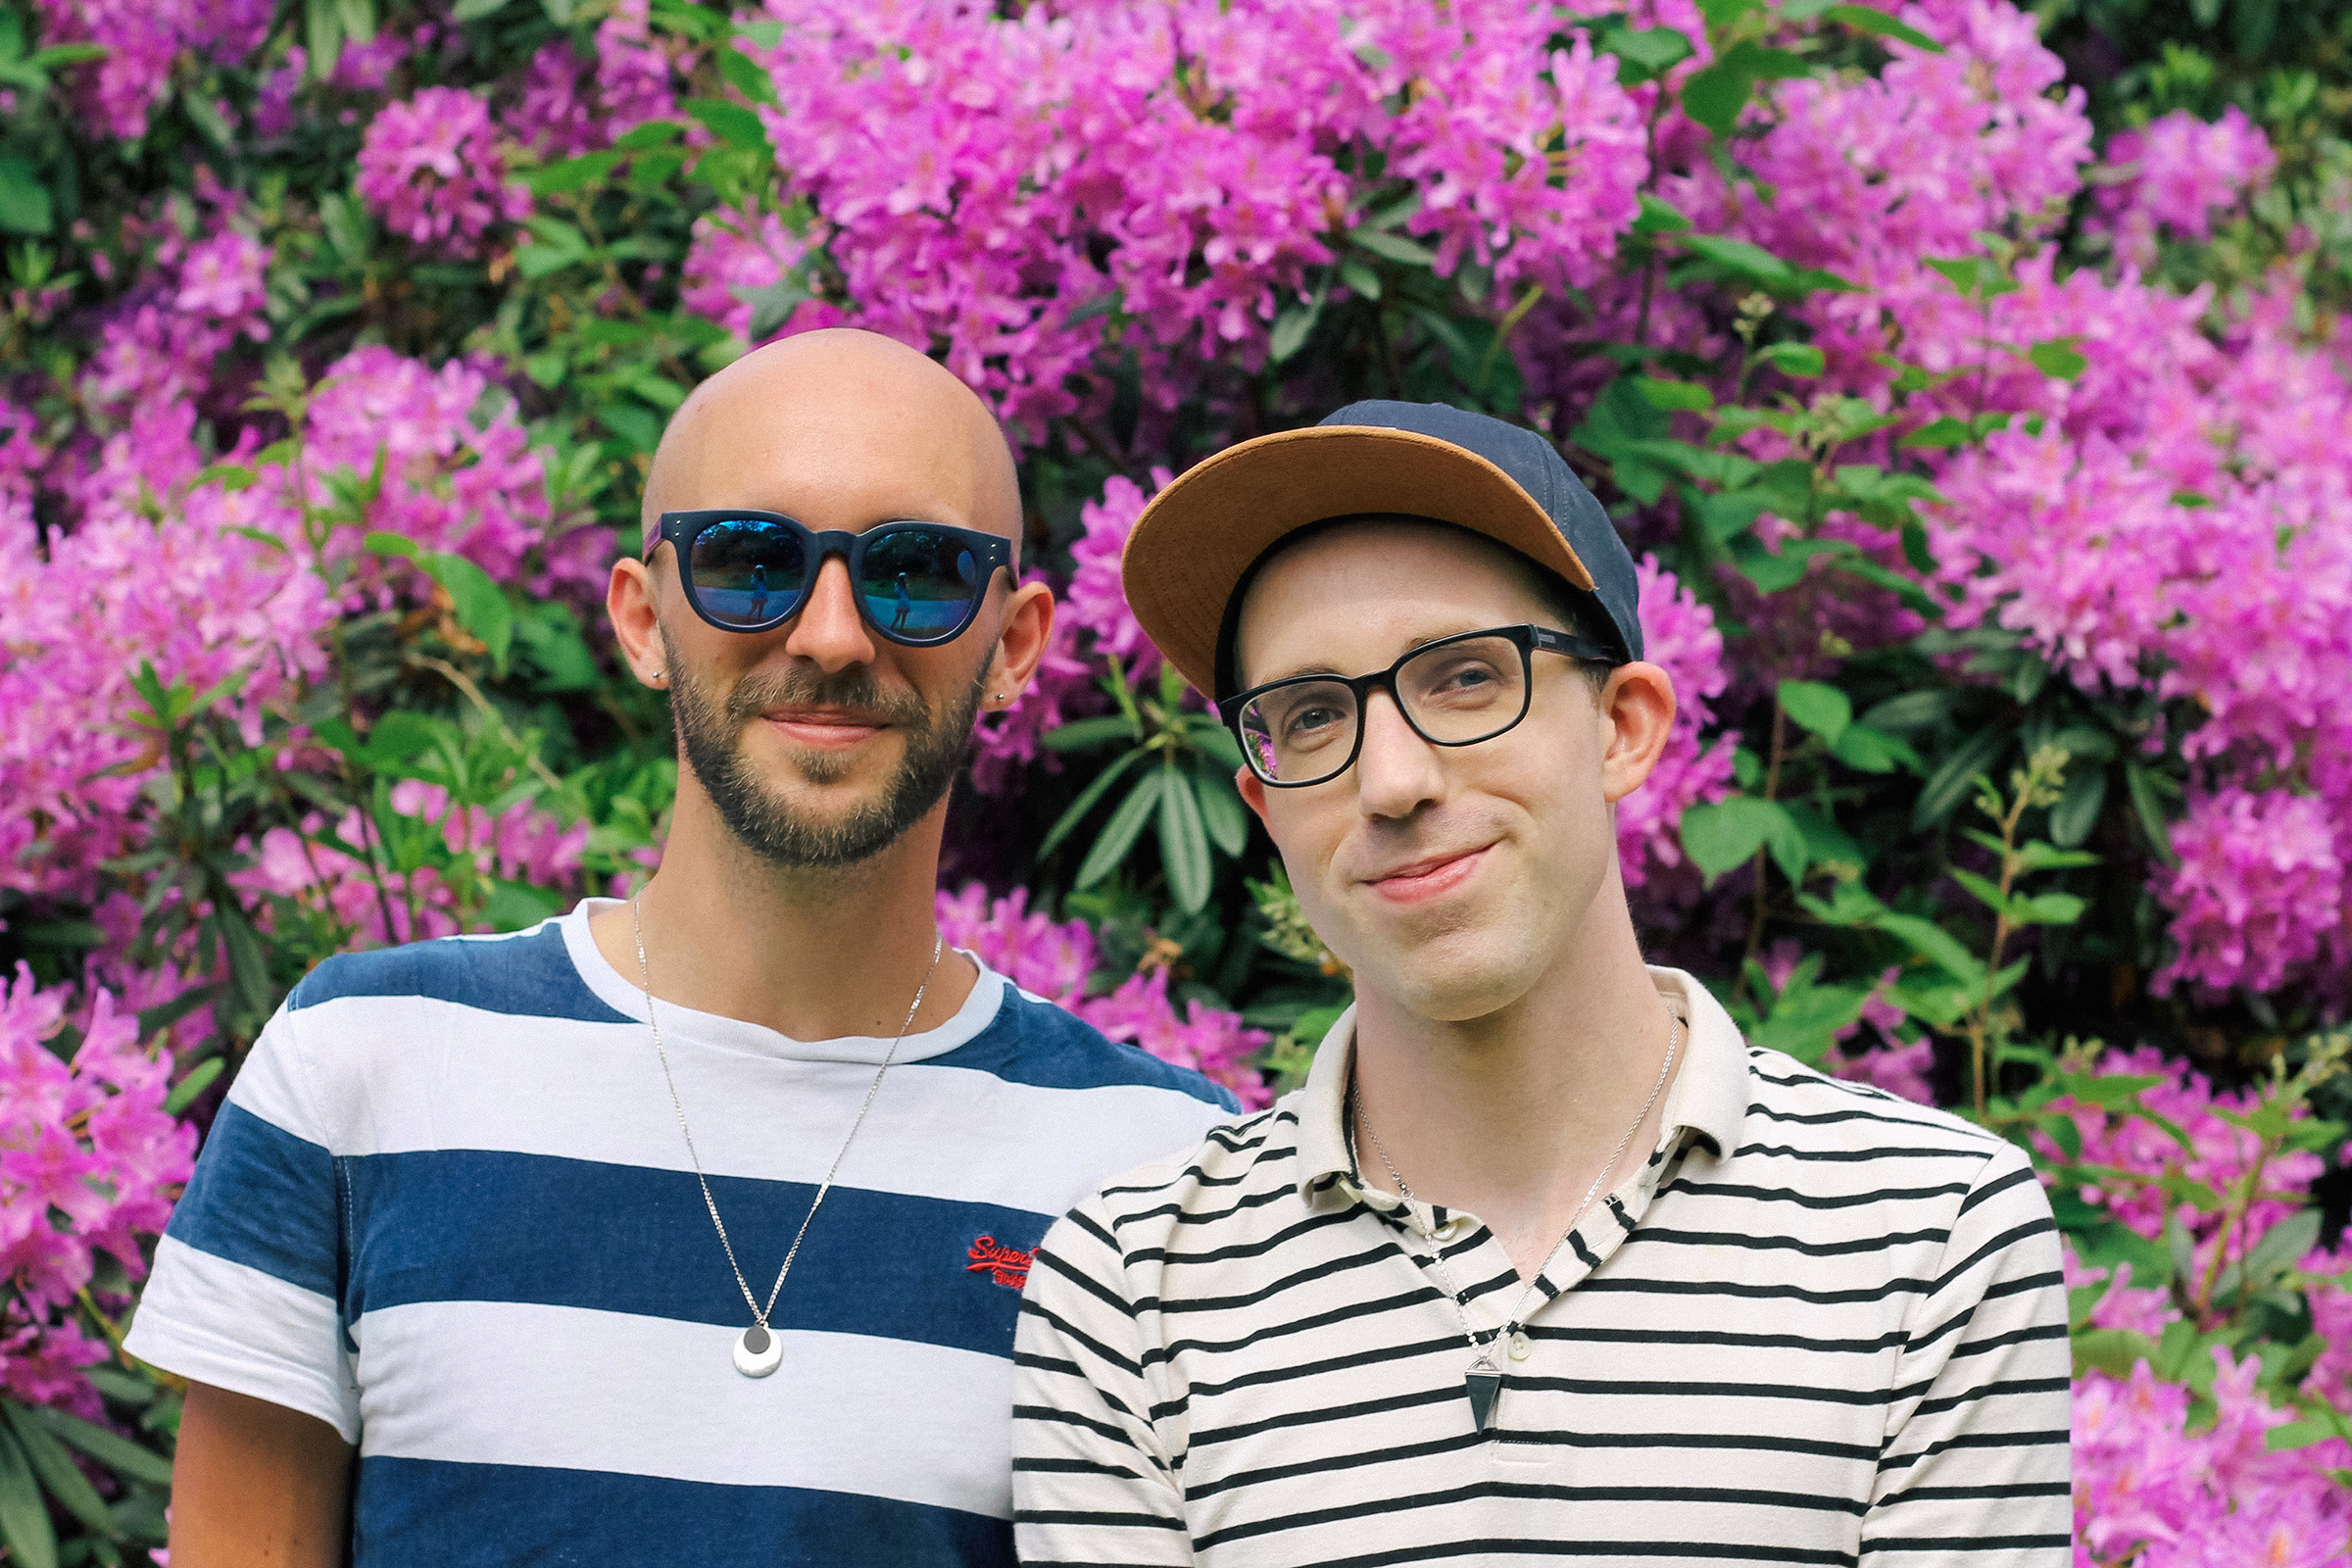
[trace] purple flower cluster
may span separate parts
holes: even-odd
[[[29,971],[21,967],[13,982],[0,978],[0,1273],[10,1284],[0,1302],[0,1392],[30,1404],[60,1403],[91,1418],[101,1414],[80,1370],[111,1353],[76,1308],[93,1283],[97,1252],[109,1254],[132,1282],[145,1274],[141,1240],[162,1231],[177,1190],[191,1172],[197,1132],[163,1109],[173,1067],[172,1056],[142,1049],[135,1020],[101,990],[74,1016],[65,993],[37,988]],[[70,1022],[82,1038],[68,1057],[52,1046]]]
[[[2200,240],[2210,236],[2214,212],[2234,207],[2247,192],[2266,184],[2277,164],[2267,137],[2232,104],[2213,122],[2202,122],[2184,111],[2171,112],[2139,129],[2117,133],[2106,149],[2107,162],[2121,178],[2099,189],[2096,199],[2097,224],[2109,231],[2118,257],[2143,269],[2155,259],[2158,230],[2167,227],[2176,237]]]
[[[771,0],[784,35],[765,55],[780,102],[763,115],[783,167],[819,216],[818,243],[841,269],[846,301],[803,307],[792,327],[848,318],[943,354],[1027,436],[1107,395],[1095,372],[1110,307],[1133,326],[1149,398],[1163,411],[1182,401],[1206,357],[1260,364],[1277,312],[1338,259],[1335,246],[1381,191],[1352,172],[1381,166],[1420,191],[1399,231],[1433,243],[1441,274],[1473,261],[1502,283],[1563,287],[1592,279],[1633,212],[1646,162],[1638,108],[1588,46],[1550,48],[1551,20],[1541,8],[1497,9],[1471,19],[1401,0],[1349,9],[1245,2],[1031,10],[1010,21],[970,0],[933,0],[882,9],[831,0]],[[746,245],[773,252],[756,220],[714,224],[704,243],[729,254],[700,271],[731,274]]]
[[[484,236],[498,223],[517,221],[530,214],[530,196],[520,185],[509,182],[489,108],[477,95],[452,87],[427,87],[408,101],[388,104],[368,122],[359,154],[355,188],[383,223],[421,250],[456,257],[477,256]]]
[[[1023,990],[1070,1010],[1113,1041],[1136,1046],[1160,1058],[1197,1071],[1232,1090],[1248,1109],[1270,1102],[1270,1091],[1249,1062],[1269,1042],[1266,1033],[1245,1027],[1239,1014],[1189,1000],[1181,1012],[1168,997],[1169,969],[1161,964],[1130,977],[1104,996],[1086,995],[1096,964],[1095,936],[1083,920],[1056,922],[1042,911],[1028,909],[1026,888],[993,900],[984,885],[973,881],[958,894],[939,893],[936,907],[942,932],[951,945],[969,950]]]
[[[150,114],[165,102],[172,90],[173,70],[186,54],[220,65],[240,62],[263,44],[276,10],[272,0],[39,0],[44,43],[93,43],[108,51],[81,78],[76,92],[82,106],[117,138],[133,142],[146,134]]]

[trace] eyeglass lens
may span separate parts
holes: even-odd
[[[1492,637],[1440,644],[1408,659],[1395,673],[1395,693],[1407,719],[1427,740],[1447,745],[1471,744],[1503,732],[1523,716],[1527,701],[1525,659],[1519,646],[1507,638]],[[1344,770],[1354,751],[1362,712],[1351,688],[1339,680],[1313,680],[1289,683],[1262,694],[1244,707],[1240,725],[1253,769],[1269,782],[1292,785],[1319,782]]]
[[[963,541],[941,529],[898,527],[869,541],[862,551],[854,586],[868,623],[892,635],[918,641],[939,638],[961,628],[981,588],[981,566]],[[690,554],[693,582],[706,613],[723,623],[749,627],[766,624],[798,607],[814,569],[807,540],[796,530],[766,519],[717,521],[701,529]]]

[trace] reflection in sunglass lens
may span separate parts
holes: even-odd
[[[704,610],[712,618],[728,625],[757,626],[775,620],[796,608],[807,584],[807,551],[795,531],[769,520],[745,519],[719,522],[704,527],[694,540],[690,562],[693,583]]]
[[[896,528],[869,541],[863,553],[858,589],[866,615],[874,626],[894,636],[919,641],[942,638],[960,629],[983,587],[981,564],[965,543],[944,530],[922,527]]]
[[[1307,680],[1278,687],[1255,698],[1242,710],[1241,727],[1253,770],[1272,783],[1308,782],[1338,772],[1346,763],[1353,747],[1357,718],[1354,695],[1345,683]]]

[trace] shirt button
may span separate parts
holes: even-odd
[[[1514,1332],[1508,1342],[1507,1349],[1509,1357],[1514,1360],[1526,1360],[1531,1352],[1531,1344],[1527,1335],[1523,1332]]]

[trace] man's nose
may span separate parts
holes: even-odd
[[[836,555],[822,562],[814,587],[789,629],[784,651],[793,658],[806,659],[829,673],[875,661],[876,649],[859,613],[846,562]]]
[[[1443,798],[1446,782],[1437,750],[1412,728],[1390,693],[1377,689],[1366,696],[1362,718],[1363,734],[1355,767],[1360,811],[1367,816],[1401,818]]]

